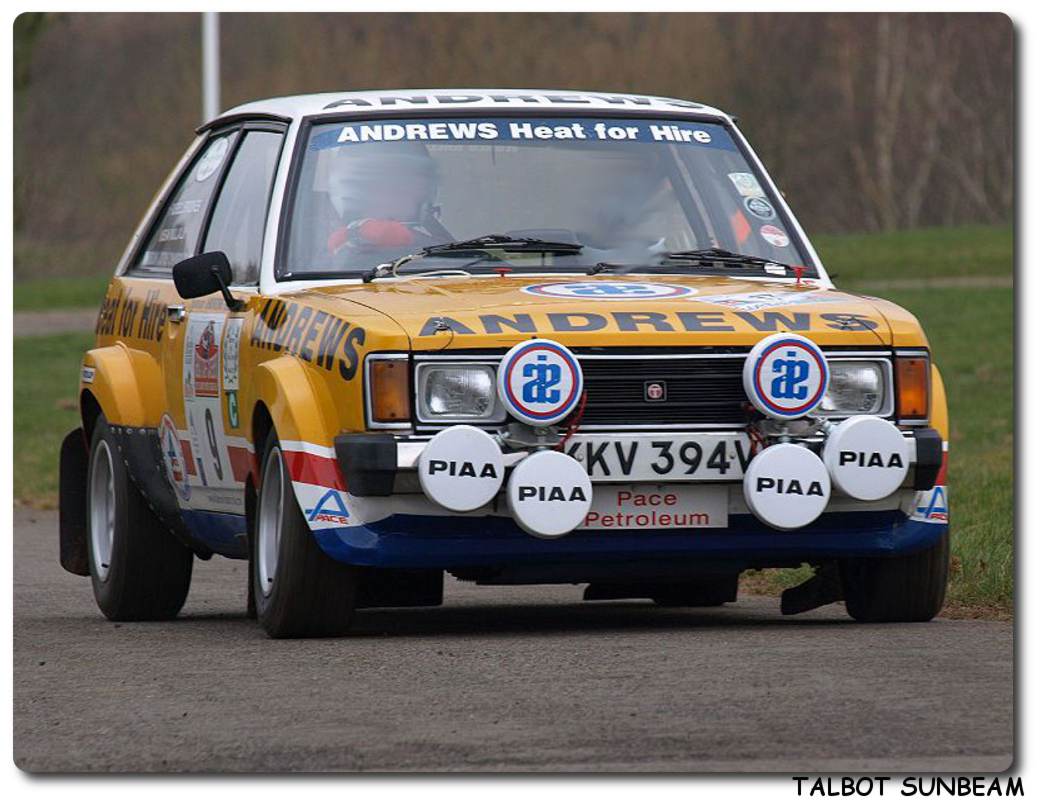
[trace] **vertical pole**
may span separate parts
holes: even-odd
[[[220,111],[220,56],[219,21],[217,12],[202,12],[202,53],[203,57],[202,70],[203,122],[214,119]]]

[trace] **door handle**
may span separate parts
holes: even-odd
[[[166,314],[167,320],[173,323],[178,323],[182,322],[186,314],[185,307],[184,305],[168,305],[166,309]]]

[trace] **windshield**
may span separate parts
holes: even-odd
[[[491,235],[581,244],[574,252],[476,252],[472,250],[436,253],[409,262],[402,272],[463,268],[472,271],[506,265],[514,269],[573,271],[601,263],[686,270],[683,260],[666,260],[665,253],[716,247],[789,265],[805,265],[787,222],[724,126],[707,122],[621,118],[501,118],[409,119],[333,123],[313,126],[296,183],[285,263],[279,268],[282,278],[352,276],[426,247]]]

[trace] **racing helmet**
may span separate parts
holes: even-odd
[[[327,170],[327,184],[330,199],[344,223],[364,219],[385,219],[408,223],[421,224],[431,215],[438,187],[436,163],[422,142],[381,142],[343,146],[334,151]]]

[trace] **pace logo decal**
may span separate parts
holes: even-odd
[[[595,281],[584,282],[536,284],[524,287],[520,291],[537,296],[574,299],[605,300],[649,300],[670,299],[695,294],[697,290],[690,287],[668,284],[629,282]]]
[[[566,417],[578,404],[583,388],[583,377],[581,368],[574,356],[566,347],[550,340],[534,339],[516,345],[503,358],[497,376],[497,387],[500,398],[511,415],[523,422],[536,426],[550,425]]]
[[[936,486],[931,490],[919,492],[917,503],[912,518],[921,521],[938,524],[946,524],[949,520],[949,516],[947,496],[947,490],[945,486]]]
[[[341,526],[349,524],[350,515],[338,490],[331,488],[319,498],[314,507],[305,509],[305,514],[308,522],[312,527],[316,523],[330,523]]]
[[[190,497],[190,486],[187,471],[184,463],[181,442],[174,424],[169,415],[162,415],[159,428],[160,446],[168,479],[180,498],[186,502]]]
[[[779,419],[792,419],[808,414],[818,406],[828,386],[829,370],[823,354],[818,346],[804,337],[790,334],[777,334],[764,339],[753,348],[746,360],[743,371],[743,379],[747,395],[755,407],[767,416]]]

